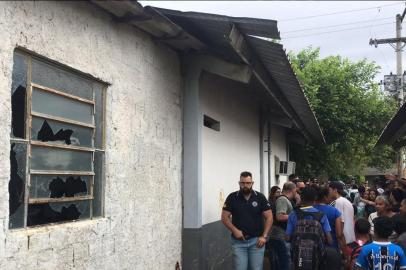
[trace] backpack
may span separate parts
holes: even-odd
[[[319,270],[323,268],[324,259],[326,255],[326,248],[324,242],[324,232],[322,228],[321,221],[324,214],[321,212],[306,212],[298,208],[295,212],[297,219],[297,223],[293,234],[291,243],[292,247],[292,257],[294,268],[296,270]],[[312,219],[305,219],[306,216],[312,216]]]
[[[347,245],[347,249],[351,250],[350,251],[350,260],[348,269],[353,269],[353,268],[358,257],[360,253],[363,246],[368,244],[372,241],[368,241],[361,246],[358,242],[352,242],[348,244]]]

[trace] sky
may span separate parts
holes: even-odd
[[[282,43],[287,52],[292,51],[297,52],[307,47],[320,48],[321,57],[336,55],[348,58],[353,61],[360,60],[364,58],[381,66],[381,73],[376,77],[376,81],[383,80],[383,74],[396,73],[396,59],[395,50],[388,44],[382,44],[377,47],[368,45],[370,39],[394,38],[396,34],[395,21],[396,14],[402,14],[406,6],[405,1],[139,1],[144,6],[153,6],[184,11],[193,11],[239,17],[250,17],[277,20]],[[404,52],[402,58],[404,71],[406,64]],[[406,20],[401,26],[405,27]]]

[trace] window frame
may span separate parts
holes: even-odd
[[[76,202],[87,200],[89,203],[89,219],[99,218],[104,216],[104,193],[105,175],[104,175],[106,116],[106,95],[108,84],[90,76],[84,75],[78,71],[62,65],[53,62],[33,54],[24,50],[16,49],[13,53],[13,63],[16,53],[23,57],[27,62],[26,87],[24,121],[24,138],[17,138],[10,135],[10,145],[13,143],[22,143],[26,145],[26,155],[25,174],[23,226],[12,228],[9,220],[9,229],[15,229],[28,228],[70,222],[74,222],[81,219],[60,221],[28,226],[27,221],[29,215],[28,210],[29,205],[45,203],[53,203]],[[85,176],[89,177],[88,195],[83,195],[68,197],[50,198],[30,198],[31,175]],[[32,150],[33,146],[36,147],[65,150],[91,153],[91,171],[33,170],[31,166]],[[48,120],[52,120],[63,124],[67,124],[92,129],[91,134],[92,147],[53,143],[54,142],[43,142],[32,138],[32,117]],[[92,100],[66,93],[61,90],[41,85],[32,81],[32,59],[47,64],[53,68],[66,72],[80,78],[88,80],[92,83]],[[34,87],[38,91],[42,91],[47,94],[56,95],[73,101],[91,105],[92,120],[91,124],[66,118],[36,112],[32,110],[32,96]],[[95,166],[95,152],[101,152],[101,164],[99,180],[101,185],[100,198],[100,209],[100,215],[93,216],[94,200],[94,189],[96,171]],[[101,134],[97,134],[96,119],[96,112],[102,113],[101,124]],[[101,104],[96,104],[96,91],[100,91]],[[100,141],[100,145],[96,145],[96,136],[101,136]],[[95,84],[99,84],[100,89],[95,89]],[[96,106],[102,107],[97,109]]]

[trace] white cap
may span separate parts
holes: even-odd
[[[384,190],[382,188],[378,188],[377,190],[379,194],[385,193],[384,192]]]

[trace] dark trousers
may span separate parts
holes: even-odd
[[[342,259],[340,254],[338,250],[334,248],[330,247],[326,247],[326,256],[324,264],[324,267],[321,268],[324,270],[341,270],[342,264]]]
[[[286,241],[280,240],[270,239],[268,243],[269,243],[269,258],[270,262],[271,270],[290,270],[290,250],[289,243],[285,242]]]

